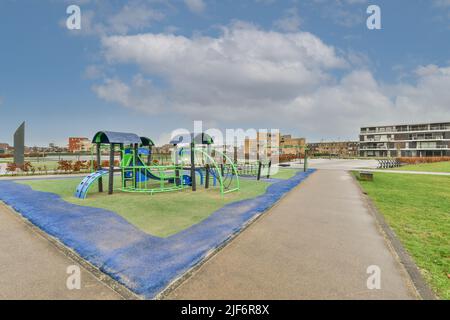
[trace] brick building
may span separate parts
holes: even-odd
[[[86,152],[90,151],[92,144],[90,140],[91,139],[80,137],[70,137],[69,140],[68,147],[68,151],[73,153],[80,152]]]

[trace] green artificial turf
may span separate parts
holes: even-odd
[[[35,190],[59,194],[64,200],[74,204],[106,209],[115,212],[143,231],[155,236],[166,237],[173,235],[200,222],[225,205],[234,202],[246,199],[254,198],[265,193],[269,183],[241,179],[241,191],[227,194],[222,196],[217,187],[206,190],[201,185],[195,193],[188,189],[166,193],[161,193],[153,195],[133,193],[126,193],[118,191],[110,197],[105,193],[101,194],[97,192],[97,187],[93,185],[86,200],[77,199],[73,195],[80,179],[65,179],[63,180],[34,180],[17,182],[31,186]],[[120,178],[115,178],[115,186],[121,186]],[[104,178],[104,188],[107,189],[108,178]]]
[[[275,174],[271,174],[270,178],[281,179],[289,179],[295,176],[299,171],[298,169],[283,168],[279,168],[277,173]]]
[[[450,177],[440,176],[376,173],[373,182],[360,181],[363,188],[386,219],[387,223],[391,226],[407,250],[421,270],[425,278],[438,295],[443,299],[450,299]]]
[[[427,163],[415,165],[407,165],[399,168],[395,168],[395,170],[408,171],[412,171],[433,172],[450,172],[450,162],[439,162],[435,163]]]

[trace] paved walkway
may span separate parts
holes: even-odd
[[[168,295],[168,299],[413,299],[417,298],[406,272],[395,257],[381,233],[375,219],[367,209],[359,189],[349,174],[345,171],[321,170],[314,174],[268,213],[206,263],[180,286]],[[381,267],[381,290],[367,290],[367,268],[372,265]]]
[[[367,159],[309,159],[308,162],[309,167],[312,168],[324,170],[351,170],[363,168],[367,168],[376,169],[378,166],[378,162],[375,160]]]
[[[0,202],[0,300],[5,299],[71,299],[83,300],[100,299],[121,299],[120,295],[95,278],[92,274],[81,268],[81,290],[68,290],[66,286],[67,276],[67,267],[77,264],[66,256],[46,239],[33,231],[29,226]]]

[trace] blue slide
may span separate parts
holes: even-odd
[[[145,170],[141,169],[140,171],[139,169],[140,174],[139,177],[139,181],[141,181],[142,182],[148,180],[146,179],[161,180],[161,178],[153,174],[150,170],[146,169]],[[137,161],[136,165],[140,167],[148,167],[144,163],[140,157],[137,157]],[[126,172],[125,175],[126,178],[131,178],[132,176],[132,172]],[[168,180],[170,179],[166,179],[164,180]]]
[[[103,176],[108,175],[109,171],[107,170],[100,170],[91,174],[84,178],[78,186],[75,193],[75,197],[79,198],[80,199],[86,199],[88,190],[89,190],[93,183]]]

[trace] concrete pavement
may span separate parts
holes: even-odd
[[[101,282],[83,267],[81,267],[81,290],[68,290],[66,284],[68,276],[67,267],[73,265],[78,265],[50,242],[32,229],[18,216],[0,202],[0,299],[17,299],[80,300],[103,299],[101,300],[122,299],[121,295]]]
[[[360,159],[309,159],[308,162],[309,167],[312,168],[324,170],[353,170],[357,169],[366,168],[376,169],[378,166],[378,161],[369,159],[368,160]]]
[[[169,299],[414,299],[419,298],[407,273],[384,237],[379,226],[367,207],[360,190],[348,172],[329,170],[320,170],[289,194],[280,203],[197,270],[192,276],[165,297]],[[367,289],[367,268],[374,265],[381,268],[381,290],[371,290]]]

